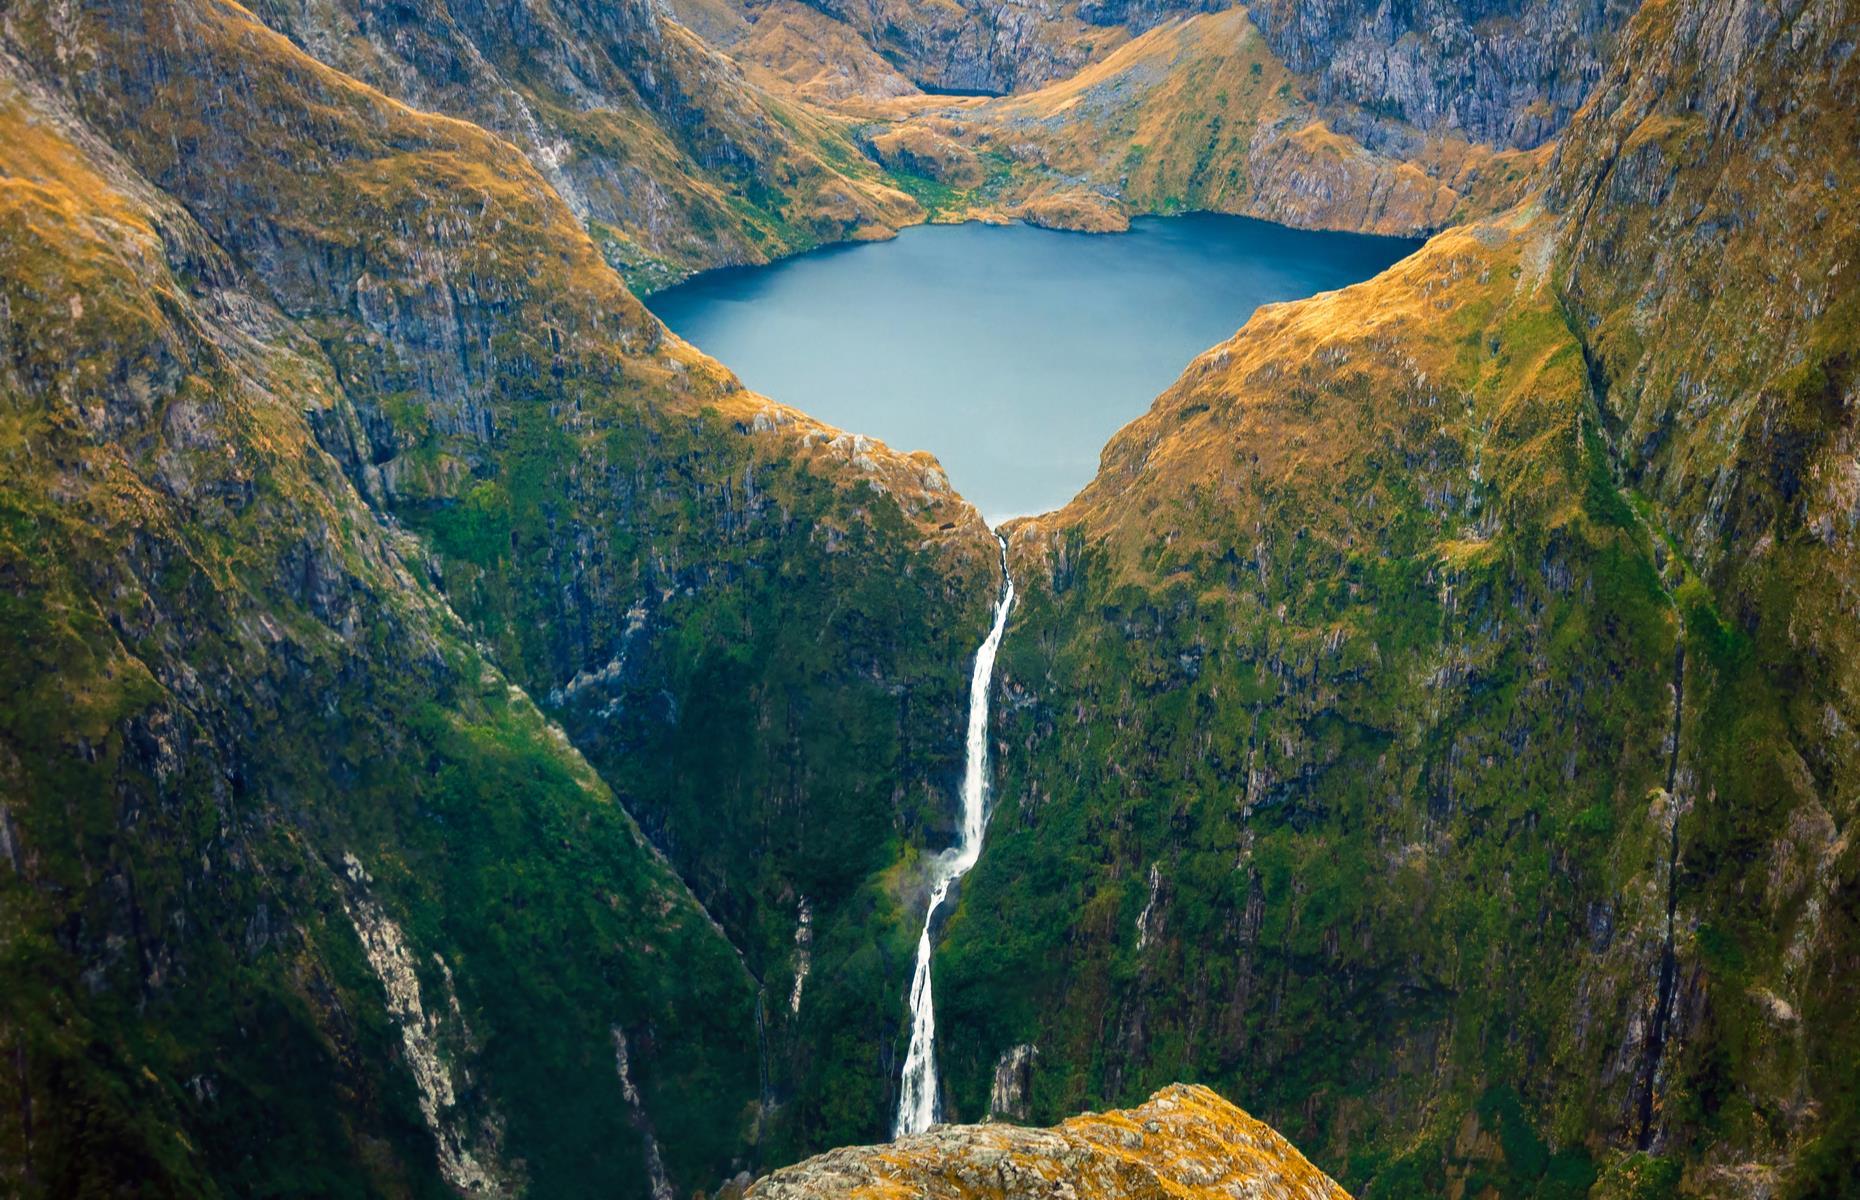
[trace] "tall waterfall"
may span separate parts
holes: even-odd
[[[1005,541],[998,537],[1002,548],[1003,588],[989,632],[975,655],[971,683],[964,772],[961,791],[961,825],[956,845],[939,856],[917,952],[909,999],[912,1031],[902,1075],[899,1107],[893,1136],[922,1132],[939,1119],[940,1109],[935,1054],[935,1017],[931,975],[931,924],[953,885],[975,865],[980,855],[987,812],[988,774],[987,754],[989,697],[995,660],[1015,591],[1008,571]]]

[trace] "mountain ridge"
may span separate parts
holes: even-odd
[[[692,1188],[785,1135],[759,1071],[804,1077],[808,1040],[758,1042],[758,979],[767,942],[725,907],[736,947],[640,836],[630,813],[665,827],[663,781],[624,778],[616,792],[517,684],[549,692],[612,661],[631,641],[656,672],[687,672],[706,652],[666,633],[714,621],[733,631],[741,670],[768,670],[770,637],[830,619],[849,623],[853,678],[773,680],[889,767],[945,739],[917,731],[955,728],[966,538],[973,570],[993,574],[994,553],[973,511],[925,456],[902,456],[743,392],[723,370],[663,333],[510,145],[336,76],[230,5],[167,6],[186,42],[141,36],[151,12],[92,8],[56,26],[17,5],[8,18],[9,672],[33,699],[7,712],[8,992],[11,1177],[28,1194],[114,1178],[190,1195],[218,1186],[432,1191],[446,1178],[495,1187],[637,1186],[656,1157],[669,1180]],[[487,621],[530,588],[455,584],[448,576],[523,580],[523,548],[560,521],[565,476],[620,498],[600,546],[644,577],[588,568],[589,587],[540,592],[573,618]],[[889,853],[889,807],[784,727],[768,745],[836,776],[862,849],[804,875],[821,910],[823,967],[863,950],[837,924],[841,896],[874,853]],[[745,561],[781,545],[793,618],[756,636],[732,607]],[[617,672],[576,690],[594,711],[667,675]],[[834,566],[893,582],[861,603],[833,603]],[[29,63],[108,61],[123,69],[38,84]],[[545,1090],[627,1130],[617,1141],[600,1119],[543,1121]],[[761,712],[725,712],[713,728],[756,742]],[[318,1080],[299,1100],[279,1093],[275,1060]],[[947,651],[921,626],[895,642],[895,622],[951,623]],[[538,441],[553,453],[522,488],[517,469]],[[59,716],[79,694],[103,707],[79,726]],[[296,1132],[256,1164],[267,1122]],[[69,819],[37,796],[91,797]],[[680,507],[686,495],[710,496],[702,524]]]

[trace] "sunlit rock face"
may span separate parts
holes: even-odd
[[[1203,1087],[1175,1084],[1160,1091],[1136,1109],[1078,1116],[1052,1129],[1031,1129],[1001,1124],[941,1126],[887,1145],[836,1150],[773,1174],[748,1190],[750,1200],[832,1200],[837,1197],[921,1197],[925,1200],[971,1200],[982,1197],[1069,1197],[1073,1200],[1143,1200],[1166,1196],[1190,1200],[1247,1197],[1257,1200],[1348,1200],[1348,1194],[1275,1131]]]

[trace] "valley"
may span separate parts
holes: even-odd
[[[1860,792],[1860,389],[1860,16],[1842,0],[1171,4],[640,2],[14,0],[0,7],[0,896],[0,1190],[16,1195],[285,1196],[1301,1196],[1799,1200],[1860,1194],[1860,853],[1851,826]]]

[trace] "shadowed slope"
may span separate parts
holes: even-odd
[[[820,1091],[883,1104],[901,1000],[883,959],[907,922],[883,877],[946,817],[938,785],[960,739],[963,664],[997,577],[993,542],[929,457],[900,455],[757,398],[646,315],[526,157],[473,125],[412,110],[312,60],[235,5],[13,6],[5,24],[8,372],[9,673],[25,700],[8,711],[3,765],[8,903],[5,1139],[28,1193],[141,1181],[147,1191],[423,1192],[451,1183],[643,1195],[658,1165],[680,1191],[863,1126],[817,1102],[777,1106]],[[768,987],[788,995],[796,911],[812,904],[818,977],[798,1013],[759,1004]],[[718,919],[713,923],[613,801],[613,785]],[[596,753],[598,778],[530,694]]]
[[[1124,1099],[1184,1074],[1210,1081],[1390,1195],[1482,1178],[1503,1192],[1677,1185],[1698,1194],[1810,1194],[1850,1186],[1856,1098],[1842,1074],[1860,1031],[1829,999],[1850,989],[1855,950],[1853,543],[1853,253],[1860,165],[1839,125],[1857,111],[1854,14],[1837,1],[1760,11],[1702,0],[1646,7],[1602,89],[1569,129],[1548,201],[1444,234],[1375,281],[1259,314],[1111,442],[1099,478],[1064,510],[1014,527],[1014,574],[1029,584],[1003,648],[999,811],[938,960],[951,1083],[960,1113],[978,1112],[999,1056],[1037,1044],[1029,1098],[1038,1117]]]

